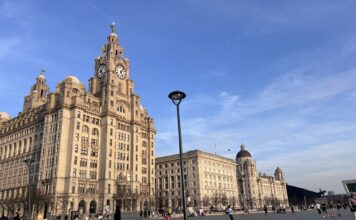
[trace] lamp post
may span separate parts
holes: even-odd
[[[177,118],[178,124],[179,144],[180,159],[181,179],[181,186],[182,194],[183,210],[184,220],[187,220],[186,204],[185,197],[184,175],[183,170],[183,163],[182,144],[181,129],[180,120],[180,116],[179,105],[181,102],[186,96],[186,95],[184,92],[180,91],[172,91],[168,96],[176,106],[177,108]]]
[[[28,168],[28,220],[31,220],[32,214],[31,197],[31,191],[30,193],[31,187],[31,175],[30,170],[31,166],[34,161],[33,159],[27,159],[23,161],[27,166]]]

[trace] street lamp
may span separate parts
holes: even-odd
[[[31,166],[34,161],[33,159],[25,159],[27,160],[22,161],[26,164],[28,168],[28,220],[31,220],[32,213],[31,202],[31,191],[30,193],[31,187],[31,175],[30,170]]]
[[[183,163],[182,144],[181,129],[180,120],[180,116],[179,105],[181,102],[186,96],[186,95],[184,92],[180,91],[172,91],[168,96],[176,106],[177,108],[177,118],[178,124],[179,144],[180,159],[181,179],[181,186],[182,194],[183,210],[184,220],[187,220],[186,204],[185,197],[184,175],[183,170]]]

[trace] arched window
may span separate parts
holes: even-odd
[[[147,147],[147,142],[145,141],[142,142],[142,147]]]
[[[95,214],[96,212],[97,205],[96,200],[95,202],[94,200],[90,202],[90,207],[89,208],[90,214]]]
[[[86,204],[84,200],[81,200],[79,203],[78,207],[79,211],[80,212],[84,214],[85,214],[86,210]]]
[[[78,94],[79,92],[79,90],[75,88],[72,90],[73,94]]]

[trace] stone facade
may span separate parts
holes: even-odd
[[[241,145],[241,149],[238,153],[236,157],[236,161],[238,168],[236,174],[238,183],[239,193],[239,199],[241,208],[249,209],[262,208],[264,205],[269,206],[288,206],[288,198],[286,184],[283,172],[278,166],[273,176],[268,176],[265,174],[257,173],[256,162],[252,157],[250,153],[245,149],[244,145]]]
[[[187,197],[191,198],[187,205],[196,208],[208,208],[213,207],[219,210],[229,204],[236,208],[245,209],[261,209],[264,205],[269,206],[288,206],[288,199],[283,171],[279,168],[276,169],[274,177],[263,174],[257,173],[256,167],[256,163],[249,152],[241,144],[241,149],[237,154],[236,161],[213,154],[197,150],[189,151],[183,154],[184,166],[184,175]],[[176,210],[181,209],[181,196],[180,179],[179,154],[156,158],[156,191],[157,207],[171,207]]]
[[[16,117],[11,118],[5,113],[0,113],[0,211],[10,216],[18,211],[22,216],[27,209],[27,189],[30,181],[31,187],[31,195],[34,210],[47,216],[52,215],[64,217],[74,211],[83,217],[91,215],[113,212],[116,201],[120,204],[123,211],[139,210],[150,205],[154,195],[154,182],[155,178],[154,167],[155,132],[153,119],[149,117],[146,109],[142,107],[140,97],[134,93],[134,83],[130,78],[129,60],[124,57],[124,51],[113,29],[102,49],[102,54],[95,59],[94,76],[89,79],[89,88],[87,92],[83,83],[75,76],[69,76],[59,83],[54,92],[50,92],[43,71],[37,78],[24,102],[23,109]],[[28,170],[25,159],[32,159]]]
[[[187,198],[187,206],[198,208],[208,208],[212,206],[220,208],[229,204],[236,206],[238,206],[238,193],[236,175],[236,168],[237,166],[234,160],[198,150],[194,150],[183,153],[184,167],[184,175]],[[181,185],[180,177],[181,173],[180,168],[179,154],[167,156],[156,158],[156,191],[157,207],[171,207],[175,210],[180,211],[182,203],[181,198]]]

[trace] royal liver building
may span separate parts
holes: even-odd
[[[102,54],[95,59],[94,76],[89,79],[89,90],[76,76],[68,76],[62,82],[58,83],[54,92],[50,92],[43,71],[37,78],[29,93],[25,98],[22,112],[12,119],[7,113],[0,113],[0,212],[10,216],[17,212],[24,216],[28,208],[28,189],[30,185],[31,208],[34,214],[42,214],[46,219],[50,216],[59,216],[63,217],[75,213],[82,217],[92,215],[113,212],[115,206],[118,202],[124,212],[153,207],[154,195],[154,163],[155,132],[153,119],[149,117],[146,109],[142,107],[140,97],[134,91],[134,83],[130,78],[130,71],[129,60],[124,57],[124,51],[115,32],[116,27],[112,26],[112,31],[102,49]]]

